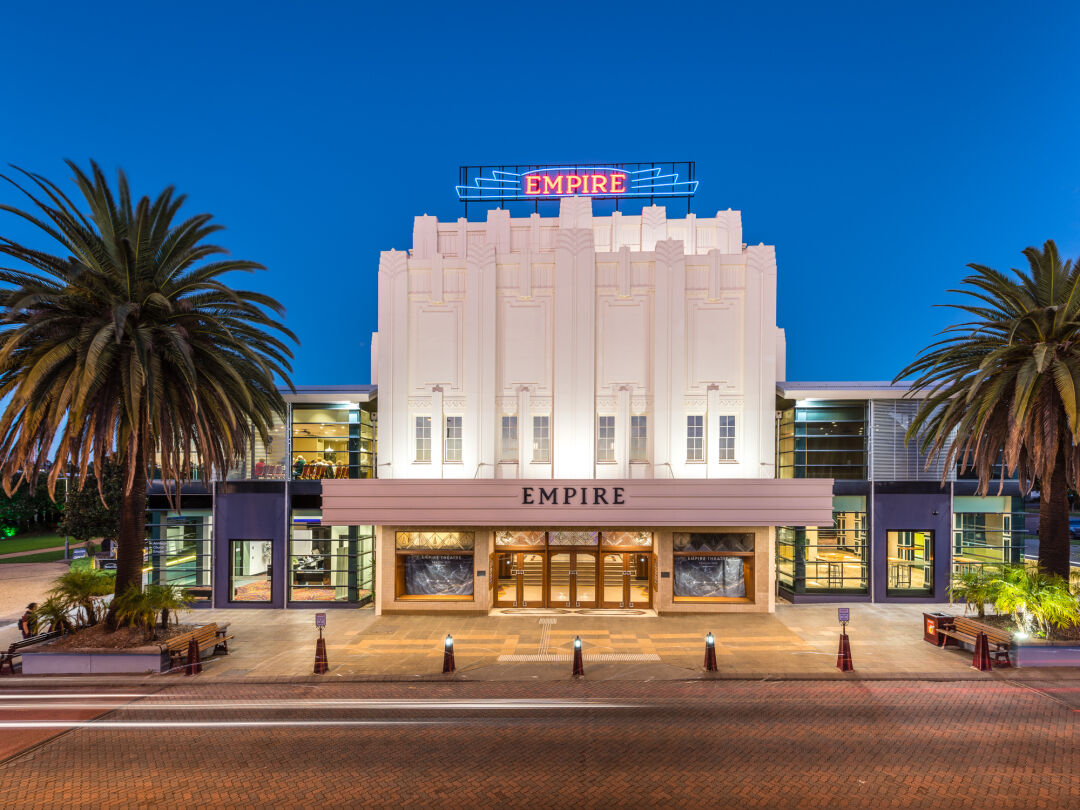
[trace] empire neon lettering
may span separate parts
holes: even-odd
[[[524,191],[525,195],[564,195],[581,194],[585,195],[608,194],[622,194],[627,192],[627,175],[622,173],[607,174],[529,175],[525,177]]]

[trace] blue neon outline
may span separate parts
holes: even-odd
[[[534,201],[576,196],[603,199],[617,199],[631,197],[653,197],[668,198],[693,196],[696,192],[700,181],[679,181],[679,172],[661,175],[662,167],[655,167],[633,171],[612,166],[542,167],[520,173],[492,168],[490,177],[480,176],[472,178],[473,185],[454,185],[460,201]],[[554,173],[568,173],[597,172],[622,173],[632,184],[625,193],[602,192],[593,194],[573,193],[527,195],[521,192],[521,178],[530,175]],[[505,192],[518,191],[513,195]]]

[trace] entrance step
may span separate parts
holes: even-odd
[[[660,656],[655,654],[642,654],[620,653],[595,654],[583,653],[582,657],[585,662],[657,662],[661,661]],[[514,663],[537,662],[548,663],[571,662],[574,654],[567,654],[514,654],[500,655],[497,659],[499,663]]]

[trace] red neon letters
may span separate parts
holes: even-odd
[[[622,194],[627,192],[626,174],[620,173],[604,174],[526,175],[524,193],[528,195],[566,195],[581,194],[586,195],[609,194]]]

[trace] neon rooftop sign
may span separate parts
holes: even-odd
[[[498,166],[461,166],[460,181],[456,188],[458,199],[463,202],[534,201],[578,195],[601,199],[646,198],[691,198],[696,193],[698,182],[694,177],[694,162],[671,162],[667,163],[538,165]]]

